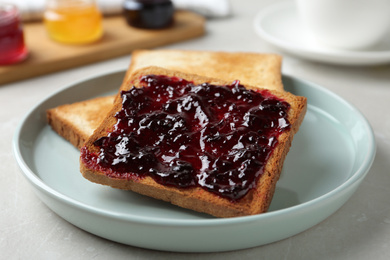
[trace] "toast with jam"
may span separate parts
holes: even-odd
[[[126,82],[122,85],[111,109],[98,127],[81,148],[80,159],[80,171],[85,178],[92,182],[134,192],[168,202],[178,206],[219,217],[234,217],[258,214],[267,211],[269,206],[287,154],[293,139],[303,120],[307,108],[306,98],[283,91],[270,90],[236,81],[216,79],[157,67],[146,67],[132,73]]]
[[[174,70],[216,78],[220,78],[230,81],[239,79],[242,84],[254,85],[264,88],[283,91],[283,85],[281,79],[281,64],[282,60],[281,56],[274,54],[270,54],[242,52],[225,52],[203,51],[181,50],[135,50],[132,54],[131,62],[123,81],[124,85],[133,71],[148,66],[158,66]],[[103,97],[60,106],[47,110],[47,119],[53,130],[77,147],[80,148],[85,141],[93,132],[103,119],[111,107],[114,97]]]

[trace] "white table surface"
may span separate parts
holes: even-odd
[[[282,73],[315,82],[327,88],[356,106],[368,119],[374,130],[377,143],[377,155],[372,167],[366,178],[353,196],[341,209],[321,223],[300,234],[275,243],[250,249],[223,253],[189,254],[162,252],[133,247],[112,242],[90,234],[70,224],[55,214],[40,201],[20,172],[12,152],[12,138],[16,128],[21,119],[30,108],[49,94],[74,81],[117,69],[126,69],[131,59],[130,55],[94,64],[0,86],[0,164],[0,259],[181,259],[186,256],[190,259],[366,259],[390,259],[390,116],[388,112],[390,105],[390,65],[363,67],[353,67],[329,65],[301,60],[280,52],[260,39],[253,30],[253,20],[256,13],[264,7],[277,2],[270,0],[232,0],[234,16],[224,19],[207,20],[207,33],[204,37],[164,47],[162,48],[229,51],[275,52],[284,55]]]

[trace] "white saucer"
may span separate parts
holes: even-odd
[[[387,38],[372,48],[362,51],[343,50],[335,49],[323,46],[315,42],[305,30],[303,25],[300,21],[294,3],[289,2],[273,5],[268,7],[259,12],[254,21],[255,30],[259,35],[263,39],[281,50],[304,59],[332,64],[351,65],[374,65],[390,63],[390,31]]]

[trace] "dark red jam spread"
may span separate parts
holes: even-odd
[[[206,83],[198,85],[175,77],[148,75],[140,80],[148,86],[122,91],[122,109],[116,114],[117,122],[113,131],[93,143],[100,148],[99,154],[91,154],[84,151],[83,159],[93,167],[103,169],[108,176],[119,178],[141,178],[149,174],[157,183],[183,188],[198,186],[234,201],[238,200],[254,187],[277,143],[277,137],[284,131],[291,128],[286,115],[290,107],[288,103],[274,96],[268,90],[256,91],[247,89],[237,81],[225,86],[217,86]]]

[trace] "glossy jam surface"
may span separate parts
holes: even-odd
[[[102,16],[94,1],[79,1],[75,0],[65,1],[59,1],[51,0],[50,3],[44,13],[44,22],[49,35],[53,40],[64,43],[77,44],[91,43],[101,38],[103,33],[102,20]]]
[[[133,88],[122,93],[122,110],[116,114],[117,122],[113,131],[94,142],[100,149],[100,154],[88,154],[84,149],[82,157],[92,167],[101,167],[109,176],[119,178],[140,177],[148,175],[161,184],[184,188],[198,186],[234,201],[239,200],[251,189],[255,187],[256,181],[263,172],[263,168],[277,143],[277,137],[284,131],[291,128],[287,116],[290,105],[272,95],[266,90],[259,92],[247,89],[238,82],[225,86],[218,86],[207,84],[195,85],[185,80],[163,76],[148,75],[141,79],[147,86],[140,88]]]
[[[27,54],[27,48],[25,45],[22,25],[19,16],[18,10],[12,5],[6,5],[0,4],[0,65],[4,65],[11,64],[18,62],[26,58]]]
[[[174,9],[172,2],[169,0],[125,0],[123,3],[123,13],[126,20],[129,25],[134,27],[148,29],[156,29],[165,28],[169,26],[173,23],[173,19]]]

